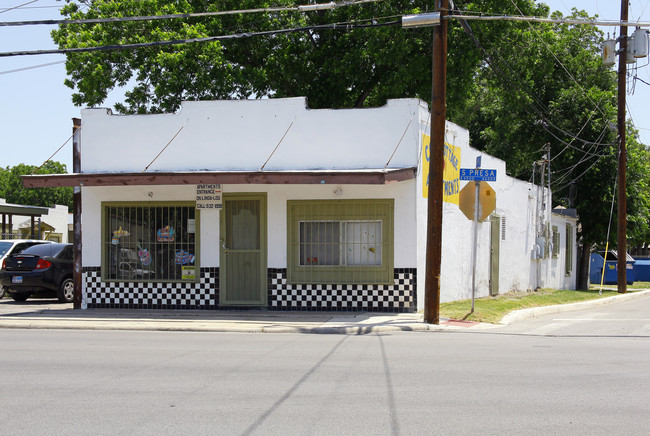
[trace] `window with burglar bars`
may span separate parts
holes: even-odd
[[[195,215],[195,207],[193,203],[166,203],[162,204],[150,203],[143,204],[133,203],[103,203],[103,248],[102,270],[105,280],[179,281],[195,281],[198,276],[196,269],[199,264],[197,258],[198,248],[196,240],[198,225]]]
[[[288,201],[288,278],[291,283],[392,283],[393,265],[393,216],[394,202],[390,200],[350,200]]]

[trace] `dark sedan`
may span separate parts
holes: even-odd
[[[55,243],[49,244],[35,245],[8,257],[3,262],[0,274],[0,282],[8,291],[10,296],[17,301],[25,301],[31,294],[48,294],[57,297],[60,302],[72,302],[74,291],[72,278],[73,272],[73,249],[72,244]]]

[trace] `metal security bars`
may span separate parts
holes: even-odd
[[[378,200],[312,200],[288,202],[288,279],[290,283],[320,283],[361,284],[388,283],[392,282],[393,266],[393,224],[394,204],[393,200],[380,199]]]
[[[382,221],[301,221],[299,238],[300,252],[300,265],[326,266],[333,265],[382,265]]]
[[[196,270],[198,263],[196,258],[197,248],[196,239],[197,227],[194,204],[116,204],[104,203],[103,208],[103,264],[104,278],[110,280],[149,281],[195,281],[198,275]]]

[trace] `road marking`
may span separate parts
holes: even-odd
[[[631,334],[632,335],[637,335],[639,336],[644,335],[648,335],[646,334],[650,333],[650,324],[645,324],[640,328],[632,331]]]
[[[650,319],[631,319],[629,318],[621,319],[591,318],[573,318],[575,319],[568,318],[565,318],[561,319],[553,319],[553,321],[608,321],[631,321],[650,322]]]
[[[525,333],[530,334],[536,335],[538,334],[543,335],[555,330],[565,327],[569,325],[569,323],[565,322],[562,322],[558,323],[552,323],[541,326],[528,331]]]

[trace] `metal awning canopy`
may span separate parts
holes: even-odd
[[[35,218],[50,213],[48,208],[24,205],[6,204],[0,204],[0,214],[2,217],[0,238],[4,238],[7,237],[12,238],[11,232],[13,228],[13,216],[29,216],[30,218],[31,229],[35,229]]]
[[[23,205],[5,204],[0,204],[0,214],[7,215],[34,216],[39,216],[46,215],[50,212],[48,208],[32,206]]]
[[[21,176],[24,186],[30,188],[50,187],[101,186],[176,185],[199,184],[366,184],[370,185],[385,184],[415,179],[416,167],[395,169],[379,170],[302,171],[259,171],[255,172],[241,171],[212,171],[117,173],[87,173],[65,174],[31,175]]]

